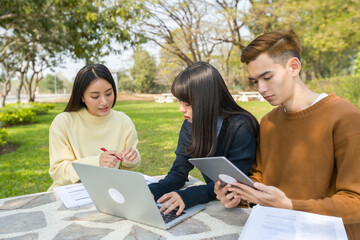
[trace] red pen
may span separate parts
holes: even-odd
[[[123,162],[123,159],[122,159],[116,155],[114,155],[116,158],[122,162]],[[104,148],[100,148],[102,151],[107,152],[108,150]]]

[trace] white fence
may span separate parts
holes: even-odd
[[[238,92],[238,94],[234,95],[232,95],[235,101],[239,101],[246,102],[250,100],[260,101],[264,101],[265,100],[259,92],[255,91],[251,92]],[[160,103],[172,103],[177,101],[177,99],[170,93],[164,93],[160,95],[162,96],[155,96],[155,102]]]
[[[172,103],[177,101],[177,99],[170,93],[164,93],[160,96],[156,96],[155,98],[155,102],[160,103]]]
[[[253,92],[238,92],[238,94],[236,95],[232,95],[235,101],[240,101],[247,102],[251,98],[252,100],[263,101],[265,100],[259,92],[255,91]]]

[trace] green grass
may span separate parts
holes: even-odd
[[[49,164],[48,145],[48,130],[51,123],[54,118],[58,113],[62,112],[65,107],[65,103],[57,103],[55,109],[49,111],[49,114],[35,117],[36,122],[32,124],[16,126],[7,128],[9,136],[8,142],[19,146],[14,152],[1,154],[0,157],[0,175],[1,183],[0,198],[4,198],[45,191],[51,185],[52,181],[48,173]],[[118,101],[114,108],[127,114],[135,124],[138,134],[139,141],[138,148],[140,152],[142,160],[140,167],[135,170],[150,175],[162,175],[167,173],[170,169],[175,158],[174,152],[177,145],[178,136],[183,119],[182,115],[179,111],[179,104],[175,103],[161,104],[153,102],[137,101]],[[239,104],[251,112],[259,119],[273,108],[266,102],[245,102]],[[195,168],[190,174],[197,178],[202,179],[200,172]]]

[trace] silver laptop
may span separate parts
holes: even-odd
[[[189,158],[189,162],[199,169],[199,170],[215,182],[221,180],[223,186],[227,184],[231,184],[237,181],[238,182],[245,184],[249,186],[254,187],[254,182],[231,162],[227,158],[223,157],[205,157],[203,158]]]
[[[197,205],[187,209],[179,216],[175,215],[175,210],[165,216],[159,211],[161,205],[156,203],[150,191],[142,174],[136,172],[96,166],[77,163],[72,163],[82,182],[89,194],[98,210],[104,213],[124,218],[163,229],[168,229],[205,208],[205,205]]]

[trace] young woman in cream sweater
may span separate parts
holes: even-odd
[[[116,86],[111,74],[107,67],[101,64],[91,64],[83,67],[78,73],[75,79],[71,96],[69,101],[64,111],[55,117],[50,127],[49,134],[49,144],[50,166],[49,173],[53,180],[53,183],[49,190],[53,190],[53,187],[79,182],[79,177],[72,166],[72,162],[76,162],[113,168],[130,169],[136,168],[140,162],[140,155],[136,148],[138,141],[137,135],[134,124],[128,116],[121,112],[116,111],[112,109],[116,102]],[[107,149],[108,151],[101,150],[101,148]]]

